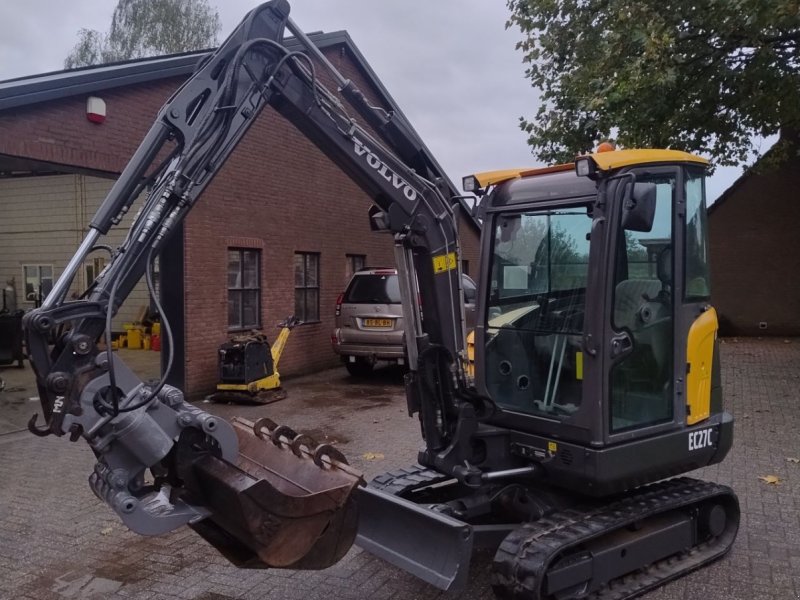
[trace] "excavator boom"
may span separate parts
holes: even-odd
[[[338,559],[353,543],[357,524],[353,490],[364,481],[335,449],[273,423],[235,422],[233,426],[186,403],[180,390],[166,384],[166,374],[158,384],[143,383],[109,349],[111,317],[143,275],[152,280],[152,262],[263,109],[269,105],[295,125],[368,193],[377,206],[372,222],[393,232],[405,299],[418,297],[417,281],[426,287],[423,322],[418,311],[407,320],[413,368],[408,387],[436,391],[421,409],[427,441],[435,450],[446,448],[453,437],[458,390],[464,386],[463,357],[464,324],[455,219],[448,195],[454,191],[438,176],[438,167],[405,121],[371,105],[353,84],[343,78],[290,20],[287,1],[273,0],[254,9],[215,52],[204,59],[193,76],[171,97],[92,220],[83,243],[40,308],[25,316],[25,329],[45,420],[43,427],[33,417],[28,428],[37,435],[63,435],[87,441],[99,458],[89,485],[134,532],[157,535],[188,523],[238,564],[321,568]],[[139,214],[109,264],[79,300],[67,300],[67,291],[85,258],[143,195]],[[320,66],[331,71],[348,103],[319,83],[316,71]],[[308,51],[289,51],[283,41],[288,26]],[[363,116],[371,132],[348,114],[348,106]],[[164,322],[167,352],[172,350],[169,322]],[[434,266],[444,259],[446,269]]]

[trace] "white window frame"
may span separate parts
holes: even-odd
[[[96,257],[85,261],[83,274],[85,279],[83,289],[87,289],[104,269],[106,265],[106,257]]]
[[[345,283],[349,281],[352,276],[359,270],[365,267],[367,262],[367,258],[366,254],[352,254],[348,253],[346,256],[346,272]],[[356,263],[359,259],[361,262],[361,266],[357,268]]]
[[[27,292],[28,277],[27,276],[27,270],[32,269],[37,269],[37,278],[38,284],[34,292],[36,294],[41,286],[42,277],[41,272],[41,268],[49,268],[51,273],[50,277],[51,283],[51,290],[55,282],[55,271],[52,264],[29,263],[29,264],[22,264],[22,301],[28,304],[35,304],[36,298],[29,299]],[[44,300],[44,295],[40,300]]]
[[[232,287],[227,280],[229,270],[226,271],[227,301],[229,304],[232,294],[240,296],[238,322],[231,325],[229,312],[227,319],[227,328],[229,332],[257,330],[262,328],[262,291],[261,287],[262,281],[261,273],[263,256],[261,248],[237,247],[231,246],[226,249],[226,256],[228,260],[228,269],[230,268],[230,253],[237,253],[239,258],[239,267],[237,283]],[[247,252],[256,259],[256,273],[257,277],[255,287],[244,287],[244,256]],[[256,323],[243,323],[244,309],[244,294],[254,294],[256,299]]]
[[[316,323],[321,322],[320,314],[321,292],[321,253],[317,252],[296,251],[294,255],[295,264],[298,257],[301,259],[303,267],[303,284],[299,286],[295,277],[295,317],[299,318],[305,324]],[[316,281],[316,285],[310,285],[308,282],[308,275],[312,270],[309,266],[309,258],[315,258],[314,270]],[[316,301],[310,304],[309,299],[310,292],[316,292]],[[316,313],[313,319],[310,316],[309,306],[314,307]],[[303,310],[297,310],[298,302],[302,298]]]

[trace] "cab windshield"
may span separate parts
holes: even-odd
[[[561,418],[573,414],[580,406],[583,371],[580,347],[583,331],[584,311],[589,259],[589,233],[592,221],[586,205],[502,215],[495,221],[489,298],[487,304],[486,389],[497,403],[508,410]]]

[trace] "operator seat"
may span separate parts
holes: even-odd
[[[650,305],[653,299],[657,298],[662,289],[662,283],[656,279],[627,279],[618,283],[615,290],[614,307],[614,325],[617,330],[627,328],[633,332],[640,328]]]
[[[614,326],[617,331],[626,329],[632,338],[633,346],[630,358],[625,361],[633,378],[650,387],[652,392],[660,391],[671,367],[672,341],[673,331],[669,293],[660,279],[628,279],[617,284],[615,292],[614,315]]]

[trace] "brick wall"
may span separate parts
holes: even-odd
[[[107,118],[103,124],[90,123],[86,117],[86,94],[4,111],[0,111],[0,153],[111,173],[120,173],[152,124],[160,107],[182,82],[184,78],[172,78],[152,83],[108,90],[94,94],[104,99],[107,106]]]
[[[800,160],[795,159],[776,171],[750,174],[740,181],[710,212],[709,219],[712,284],[712,300],[720,315],[721,333],[728,335],[800,335],[800,247],[797,220],[798,212],[797,191],[800,187]],[[758,327],[761,322],[768,324],[765,330]]]

